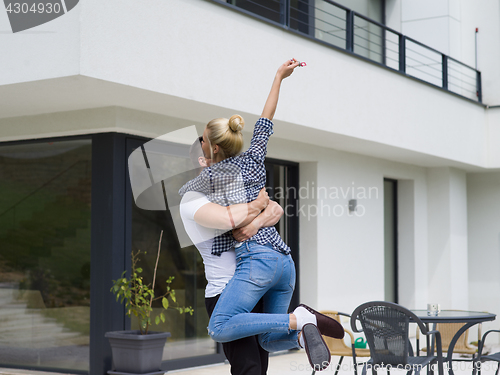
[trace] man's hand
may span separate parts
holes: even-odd
[[[268,206],[269,202],[269,197],[265,187],[263,188],[262,188],[258,195],[258,197],[250,204],[254,204],[256,205],[255,207],[259,209],[259,212],[263,210]]]
[[[258,232],[260,228],[266,227],[273,226],[278,222],[284,213],[283,208],[277,203],[273,201],[269,201],[269,204],[264,211],[251,222],[245,226],[233,230],[232,234],[235,239],[240,242],[246,241],[252,237]]]
[[[232,233],[233,233],[233,236],[237,241],[242,242],[247,240],[252,237],[257,233],[260,228],[260,227],[255,226],[257,225],[252,222],[251,223],[241,228],[234,229]]]

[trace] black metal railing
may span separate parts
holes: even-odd
[[[223,3],[259,18],[285,27],[290,30],[362,57],[404,74],[421,80],[482,104],[481,81],[481,73],[473,68],[390,28],[331,0],[211,0],[219,3]]]

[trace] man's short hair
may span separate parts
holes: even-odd
[[[198,162],[199,157],[204,157],[204,155],[201,147],[202,137],[200,135],[190,147],[189,152],[190,158],[194,167],[196,168],[200,168],[199,160]]]

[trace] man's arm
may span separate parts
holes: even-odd
[[[271,120],[273,119],[276,109],[278,101],[280,89],[281,84],[282,80],[291,75],[293,71],[299,64],[295,59],[287,60],[287,61],[279,67],[275,77],[268,97],[265,104],[261,117]]]
[[[242,242],[252,237],[257,233],[259,229],[263,227],[267,227],[275,225],[281,218],[284,212],[282,207],[277,203],[271,200],[265,210],[251,222],[247,225],[243,227],[233,230],[233,237],[238,241]]]
[[[195,222],[205,227],[219,229],[226,229],[228,230],[244,226],[248,224],[258,216],[260,212],[266,208],[269,202],[269,197],[264,187],[259,193],[258,198],[248,204],[239,204],[228,206],[223,206],[213,203],[208,203],[199,208],[194,215]]]

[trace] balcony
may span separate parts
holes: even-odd
[[[302,0],[210,0],[264,21],[284,28],[293,33],[298,34],[334,48],[339,49],[356,56],[405,75],[441,88],[447,91],[482,104],[481,81],[481,72],[457,60],[396,31],[378,22],[330,0],[318,0],[314,1]]]

